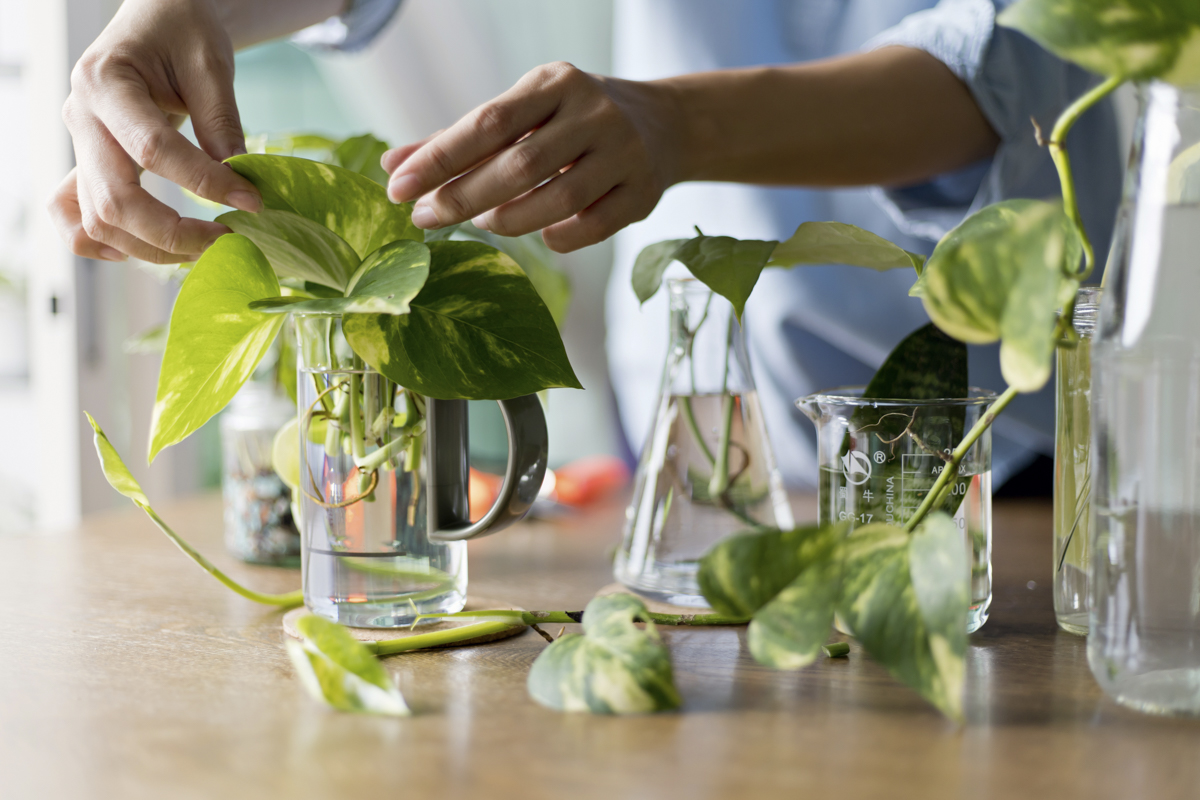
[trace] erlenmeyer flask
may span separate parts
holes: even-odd
[[[670,308],[670,342],[654,422],[642,452],[614,574],[621,583],[647,596],[677,605],[705,607],[696,577],[701,556],[720,539],[760,526],[789,528],[795,525],[768,439],[747,355],[743,329],[734,316],[731,304],[694,279],[668,280]]]

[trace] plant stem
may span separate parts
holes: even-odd
[[[681,396],[680,403],[685,419],[692,434],[708,464],[713,467],[715,463],[715,459],[711,451],[704,440],[695,417],[691,396]]]
[[[506,609],[498,610],[463,611],[451,614],[437,614],[423,615],[417,619],[476,617],[519,619],[523,624],[530,625],[537,623],[579,623],[583,621],[584,611],[522,611]],[[647,612],[648,621],[671,626],[720,626],[745,624],[749,618],[728,617],[716,614],[667,614]]]
[[[1047,143],[1053,161],[1057,169],[1061,186],[1065,211],[1081,241],[1084,257],[1084,264],[1081,270],[1071,269],[1070,277],[1082,281],[1089,277],[1095,265],[1095,255],[1093,246],[1084,228],[1078,205],[1069,154],[1065,146],[1066,137],[1073,126],[1084,113],[1122,84],[1125,79],[1114,76],[1107,79],[1077,99],[1058,118]]]
[[[136,503],[151,519],[154,523],[174,544],[203,569],[227,587],[239,595],[255,602],[287,608],[303,605],[303,591],[297,591],[281,594],[264,594],[250,590],[228,576],[215,566],[170,528],[149,506]]]
[[[713,469],[713,474],[709,484],[709,494],[716,504],[729,487],[729,458],[730,440],[735,403],[733,397],[727,393],[722,395],[722,404],[723,416],[721,433]]]
[[[446,630],[435,631],[402,638],[364,643],[375,656],[385,656],[413,650],[450,645],[478,637],[502,633],[515,627],[523,627],[526,623],[500,620],[484,622]]]
[[[953,451],[949,460],[917,510],[905,525],[906,532],[912,532],[935,505],[948,484],[957,474],[959,465],[966,454],[983,433],[1003,410],[1019,394],[1015,388],[1009,387],[1003,392],[976,423]]]

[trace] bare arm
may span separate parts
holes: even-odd
[[[342,11],[346,0],[126,0],[98,39],[85,51],[72,73],[72,90],[62,113],[73,140],[77,166],[65,178],[48,205],[57,227],[76,254],[117,261],[130,255],[152,262],[168,263],[194,257],[228,229],[218,223],[183,218],[140,187],[140,170],[152,171],[209,200],[256,212],[262,206],[255,187],[219,162],[246,149],[233,90],[233,50],[297,30]],[[195,147],[175,129],[190,114],[199,145]]]
[[[941,62],[921,50],[896,47],[800,65],[700,73],[645,83],[591,76],[565,64],[548,65],[528,74],[515,87],[427,141],[388,152],[382,164],[392,174],[388,191],[396,201],[420,198],[413,219],[421,227],[440,227],[473,218],[477,224],[508,236],[541,229],[549,247],[566,252],[601,240],[649,214],[666,188],[681,181],[708,180],[785,185],[832,186],[909,183],[966,165],[992,153],[999,141],[966,88]]]

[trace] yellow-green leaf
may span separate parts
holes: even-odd
[[[863,267],[881,271],[905,267],[914,268],[919,275],[925,260],[924,256],[910,252],[875,234],[856,226],[837,222],[810,221],[801,224],[792,237],[778,244],[767,263],[767,267],[790,267],[803,264],[811,265],[840,264]]]
[[[357,640],[341,625],[313,615],[307,615],[297,620],[296,627],[303,637],[301,641],[289,639],[287,643],[288,652],[305,688],[313,698],[338,710],[394,716],[407,716],[411,713],[403,697],[384,667],[365,645]]]
[[[182,285],[173,308],[152,417],[149,457],[151,461],[163,448],[183,440],[224,407],[249,378],[272,343],[284,321],[284,316],[264,314],[250,309],[251,302],[280,294],[279,284],[265,257],[248,238],[230,233],[217,240],[197,262]]]
[[[216,220],[252,240],[265,255],[278,276],[296,278],[330,287],[341,292],[345,290],[350,278],[359,267],[361,260],[351,247],[337,235],[324,226],[291,212],[267,209],[255,214],[236,210],[222,215]]]
[[[758,662],[777,669],[800,669],[816,659],[829,635],[841,589],[840,561],[830,553],[809,565],[781,592],[754,615],[748,630],[748,643],[751,653]]]

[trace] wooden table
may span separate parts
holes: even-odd
[[[537,705],[525,695],[525,674],[545,643],[533,632],[485,646],[401,655],[385,660],[416,713],[411,719],[382,719],[329,712],[304,695],[281,644],[280,614],[236,597],[190,563],[135,509],[95,517],[73,533],[0,536],[0,798],[287,798],[775,797],[907,797],[1164,798],[1200,796],[1200,723],[1137,715],[1106,700],[1088,672],[1084,640],[1056,630],[1050,600],[1050,508],[1041,504],[1003,504],[996,508],[995,557],[996,595],[990,622],[971,641],[968,663],[968,724],[958,729],[854,649],[849,659],[822,660],[800,673],[775,672],[756,665],[746,651],[744,629],[666,629],[685,706],[681,713],[618,718],[555,713]],[[619,536],[620,508],[611,508],[565,523],[534,522],[471,545],[471,591],[538,609],[579,609],[610,577],[607,557]],[[221,552],[219,499],[209,496],[159,509],[178,531],[254,587],[278,592],[298,585],[297,572],[236,565]]]

